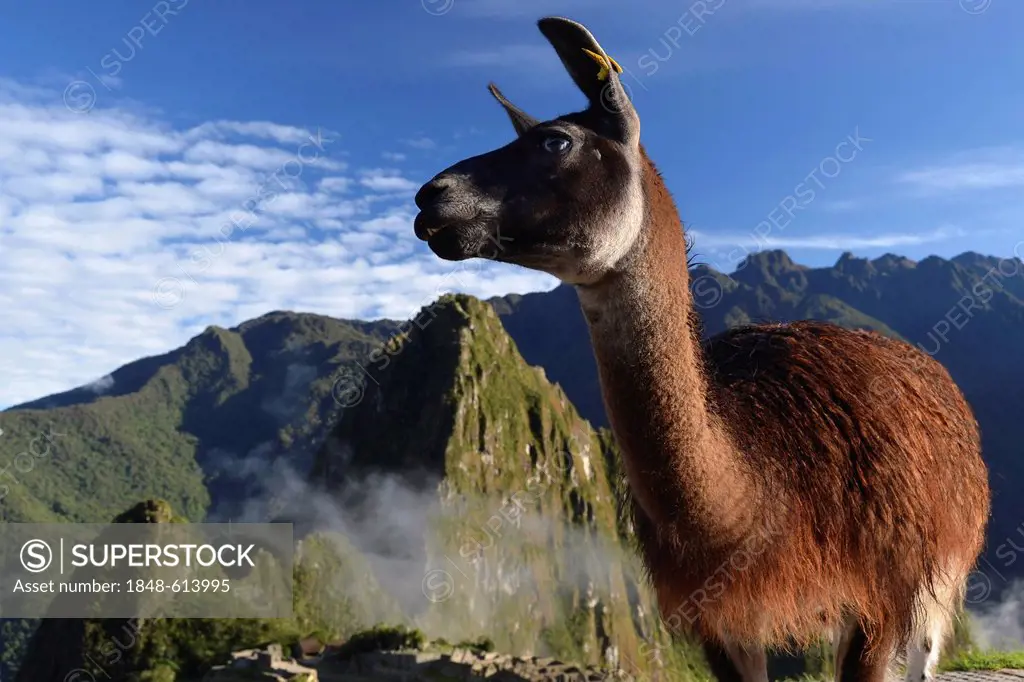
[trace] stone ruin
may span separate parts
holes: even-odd
[[[212,668],[203,678],[203,682],[225,682],[229,680],[265,680],[269,682],[319,682],[319,677],[316,669],[300,663],[292,658],[284,656],[283,649],[279,644],[272,644],[263,649],[252,649],[233,652],[228,663]]]
[[[227,664],[215,667],[203,678],[203,682],[223,682],[247,680],[261,680],[269,682],[366,682],[373,680],[384,682],[420,682],[489,680],[493,682],[599,682],[610,681],[633,682],[634,678],[623,672],[567,664],[551,658],[523,657],[459,648],[446,652],[416,651],[380,651],[353,655],[347,659],[341,659],[328,648],[320,655],[298,659],[285,656],[279,644],[264,648],[235,652]]]

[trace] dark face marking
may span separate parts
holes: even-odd
[[[491,92],[504,108],[519,138],[491,152],[465,159],[442,171],[419,190],[415,199],[420,211],[414,222],[415,232],[439,258],[455,261],[476,257],[488,258],[546,272],[570,283],[593,283],[615,266],[631,248],[639,233],[644,214],[638,118],[614,70],[602,68],[596,63],[605,53],[583,26],[562,18],[549,18],[539,21],[540,30],[548,38],[577,85],[591,101],[587,110],[544,122],[537,121],[508,101],[492,84]]]
[[[592,274],[586,271],[601,266],[602,254],[620,237],[619,231],[625,227],[613,220],[623,205],[629,204],[635,180],[627,153],[621,144],[602,137],[578,121],[585,115],[572,115],[537,125],[504,147],[461,161],[437,175],[419,190],[415,200],[421,211],[415,221],[415,232],[439,257],[449,260],[483,257],[544,271],[569,281]]]

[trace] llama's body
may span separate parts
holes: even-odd
[[[945,370],[913,347],[869,332],[852,332],[821,322],[736,328],[709,341],[705,354],[708,411],[723,424],[749,480],[757,482],[745,504],[751,514],[719,534],[723,541],[713,545],[690,527],[685,513],[653,523],[637,504],[635,526],[659,599],[659,606],[671,625],[694,629],[706,637],[771,646],[806,643],[823,634],[841,631],[851,615],[861,620],[870,639],[883,648],[925,640],[954,612],[961,586],[982,544],[988,494],[974,416]]]
[[[897,650],[909,645],[912,662],[931,676],[938,647],[958,606],[964,582],[980,550],[989,509],[989,491],[977,424],[967,403],[945,369],[919,349],[871,332],[853,331],[822,322],[760,325],[733,329],[702,345],[685,263],[686,246],[676,208],[649,159],[645,172],[649,227],[646,241],[633,256],[639,266],[579,290],[597,360],[606,407],[623,455],[634,503],[638,539],[668,626],[697,632],[704,641],[743,645],[753,650],[806,644],[824,635],[852,641],[853,659],[870,661],[875,673],[851,672],[848,677],[873,677]]]
[[[838,677],[844,682],[882,682],[896,648],[907,644],[910,682],[931,677],[941,642],[982,544],[990,497],[976,422],[958,389],[941,365],[907,344],[822,323],[756,326],[730,331],[702,347],[691,293],[683,228],[675,204],[640,143],[640,120],[615,73],[620,70],[585,28],[565,18],[545,18],[538,25],[591,105],[584,111],[540,123],[514,106],[492,86],[520,138],[506,146],[455,164],[419,189],[415,232],[438,255],[451,261],[483,256],[547,272],[575,286],[589,328],[609,420],[622,453],[642,552],[669,627],[698,634],[714,674],[724,682],[767,682],[766,648],[805,644],[823,635],[835,634]]]

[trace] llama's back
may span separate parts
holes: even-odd
[[[709,341],[706,351],[712,409],[731,435],[751,473],[763,482],[762,512],[786,529],[762,560],[789,562],[774,590],[795,609],[819,610],[818,616],[833,626],[848,613],[855,613],[880,642],[897,644],[955,607],[964,581],[982,546],[989,507],[987,472],[980,455],[980,439],[975,417],[945,368],[914,347],[873,333],[850,331],[828,323],[800,322],[781,325],[759,325],[732,330]],[[808,627],[815,614],[807,614],[792,625]],[[786,629],[785,622],[767,626]]]

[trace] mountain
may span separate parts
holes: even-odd
[[[3,415],[54,427],[50,458],[67,463],[80,455],[74,448],[97,437],[71,418],[81,409],[121,415],[144,399],[148,409],[185,417],[162,433],[192,441],[193,471],[179,500],[216,499],[220,480],[208,473],[213,448],[234,461],[271,456],[271,464],[254,468],[247,504],[236,505],[247,521],[256,513],[296,522],[303,544],[296,570],[296,618],[282,623],[158,619],[134,626],[139,644],[110,664],[126,679],[149,679],[169,666],[192,674],[236,648],[261,645],[270,636],[291,644],[312,633],[325,640],[344,638],[357,628],[382,622],[415,625],[456,642],[486,636],[513,654],[546,653],[583,664],[611,664],[645,672],[660,664],[699,669],[700,661],[683,645],[673,646],[659,621],[630,542],[630,528],[620,517],[621,478],[610,434],[595,431],[539,369],[526,365],[491,307],[469,296],[444,298],[416,317],[426,324],[378,327],[395,333],[371,346],[371,334],[362,328],[342,358],[336,347],[301,332],[319,320],[313,316],[273,314],[231,330],[208,330],[162,361],[137,391],[91,400],[80,391],[53,398],[53,408],[21,407]],[[282,402],[297,419],[272,423],[286,433],[304,436],[269,448],[257,447],[275,432],[257,433],[256,421],[268,419],[266,403],[279,395],[289,368],[313,355],[296,349],[316,349],[327,362],[303,386],[313,395]],[[95,654],[95,634],[109,642],[126,623],[103,621],[70,632],[45,621],[32,640],[22,679],[47,679],[48,653],[62,639]],[[92,506],[76,509],[78,519],[103,520],[91,510],[123,505],[120,497],[155,487],[155,481],[133,481],[133,487],[99,489]],[[53,467],[40,464],[32,491],[40,507],[53,507],[63,493]],[[147,454],[179,466],[187,457],[171,448]],[[335,339],[348,323],[319,325],[320,335]],[[171,381],[179,383],[162,404],[151,392]],[[265,325],[277,330],[273,343],[258,343],[267,337]],[[345,371],[358,363],[363,380]],[[306,444],[319,438],[319,447],[307,452]]]
[[[8,521],[56,522],[61,521],[95,522],[118,514],[125,500],[157,498],[167,500],[186,517],[196,522],[211,513],[227,519],[259,491],[260,482],[274,466],[306,470],[311,456],[340,409],[331,387],[396,328],[395,323],[346,321],[320,316],[273,312],[229,330],[212,326],[175,351],[126,364],[97,385],[80,388],[19,405],[0,413],[6,452],[27,454],[14,457],[0,486],[0,517]]]
[[[323,490],[331,491],[353,519],[349,532],[369,555],[383,557],[377,575],[400,602],[422,606],[414,620],[426,630],[454,641],[484,634],[501,649],[517,653],[545,650],[581,663],[616,665],[625,660],[648,672],[644,641],[664,641],[652,597],[641,578],[640,566],[623,540],[630,530],[620,527],[620,482],[611,435],[591,429],[559,388],[548,383],[543,370],[526,365],[492,308],[469,296],[456,296],[430,308],[434,316],[394,341],[387,363],[368,371],[362,399],[345,411],[314,461],[313,478]]]
[[[1024,439],[1024,368],[1017,360],[1024,338],[1024,264],[1018,258],[1001,259],[968,252],[949,260],[933,256],[917,262],[890,253],[870,261],[845,252],[832,267],[810,268],[794,263],[783,250],[750,254],[730,276],[701,265],[691,269],[693,297],[703,321],[705,338],[735,326],[765,321],[826,320],[851,328],[864,328],[914,343],[945,365],[964,392],[976,414],[983,434],[983,455],[989,467],[994,502],[986,552],[980,568],[997,589],[1005,587],[1014,576],[1024,575],[1024,566],[1010,546],[1021,543],[1019,491],[1024,484],[1024,459],[1019,448]],[[574,290],[563,285],[550,292],[491,299],[527,362],[545,368],[551,379],[560,385],[585,418],[597,425],[607,424],[588,334]]]

